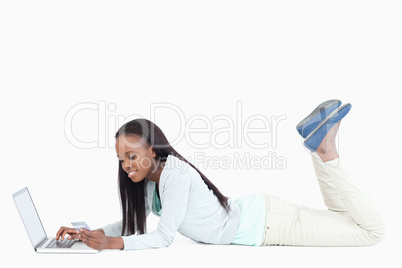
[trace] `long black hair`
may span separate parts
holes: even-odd
[[[178,153],[169,143],[166,137],[160,128],[152,122],[146,119],[135,119],[124,124],[118,131],[115,136],[116,140],[120,135],[136,135],[142,138],[148,145],[152,146],[156,156],[156,161],[166,162],[168,155],[172,155],[187,163],[197,171],[209,189],[213,191],[219,202],[228,213],[230,209],[228,202],[228,198],[222,194],[214,184],[201,172],[197,168]],[[127,228],[127,236],[135,233],[144,234],[146,227],[145,194],[145,180],[135,183],[129,178],[127,173],[123,169],[119,161],[118,175],[119,187],[122,211],[123,218],[122,221],[122,235],[124,235]]]

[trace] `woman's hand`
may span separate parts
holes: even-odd
[[[70,234],[69,235],[67,239],[71,240],[75,239],[79,239],[79,233],[76,229],[68,227],[64,227],[64,226],[60,228],[56,235],[56,240],[59,240],[60,237],[62,241],[63,240],[66,234]]]
[[[101,229],[90,231],[83,229],[82,228],[79,232],[79,239],[83,241],[87,246],[97,250],[110,249],[123,249],[124,247],[124,243],[122,238],[120,237],[111,237],[105,236],[105,232]]]
[[[99,230],[89,231],[85,229],[81,229],[79,233],[79,239],[83,241],[87,246],[97,250],[102,250],[108,248],[108,243],[107,238],[104,233],[104,232]]]

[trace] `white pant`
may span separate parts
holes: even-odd
[[[385,230],[383,222],[374,205],[368,195],[361,190],[348,176],[340,165],[338,159],[326,162],[323,162],[316,153],[312,153],[312,158],[315,170],[324,200],[328,210],[321,210],[308,208],[292,204],[270,195],[264,195],[266,200],[267,210],[266,222],[263,246],[279,245],[302,246],[362,246],[373,245],[381,241],[385,234]]]

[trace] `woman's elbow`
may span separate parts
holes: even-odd
[[[381,226],[383,227],[379,227],[375,230],[370,231],[369,236],[370,234],[370,238],[367,244],[367,246],[373,246],[377,244],[383,240],[385,238],[386,234],[386,230],[385,226]]]

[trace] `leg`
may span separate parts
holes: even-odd
[[[267,211],[265,235],[263,245],[323,246],[359,246],[372,245],[379,242],[385,236],[385,229],[381,218],[370,199],[348,176],[339,163],[335,143],[335,139],[339,125],[338,122],[328,133],[318,148],[317,153],[312,154],[313,162],[319,183],[328,211],[308,208],[292,204],[271,196],[266,196]]]
[[[336,138],[341,121],[340,121],[335,125],[333,126],[324,138],[319,147],[318,147],[316,152],[319,157],[325,162],[337,159],[339,156],[336,147]]]
[[[336,211],[332,210],[321,210],[304,207],[289,203],[273,196],[265,195],[266,201],[266,225],[263,246],[276,245],[299,246],[364,246],[373,245],[381,241],[385,234],[385,229],[381,219],[367,195],[358,188],[339,165],[332,167],[329,163],[325,163],[318,157],[313,158],[317,165],[322,165],[322,168],[331,176],[319,177],[319,180],[326,179],[326,184],[335,186],[332,190],[334,195],[335,205],[341,204]]]
[[[330,179],[331,174],[328,173],[324,165],[320,164],[320,162],[337,161],[339,156],[337,152],[336,146],[335,142],[337,133],[339,128],[340,122],[332,128],[322,142],[318,148],[316,153],[312,153],[313,163],[315,171],[324,201],[324,202],[328,209],[334,211],[345,212],[346,210],[343,203],[338,194],[338,192],[331,178]]]
[[[383,228],[383,224],[380,216],[375,209],[375,206],[368,195],[361,190],[349,177],[340,165],[338,157],[339,157],[336,147],[335,140],[340,124],[340,122],[330,130],[320,145],[317,150],[317,154],[312,154],[313,163],[323,197],[325,203],[330,210],[335,211],[344,212],[358,225],[369,232],[372,231],[376,232],[378,228]]]
[[[285,246],[364,246],[373,245],[380,241],[382,237],[381,228],[376,231],[368,231],[355,223],[346,213],[308,208],[289,203],[273,196],[266,195],[267,206],[266,221],[266,225],[263,246],[272,246],[276,245]]]
[[[337,159],[325,162],[316,154],[312,154],[313,162],[325,204],[326,204],[330,212],[334,212],[340,215],[345,216],[349,219],[351,224],[360,229],[348,234],[349,238],[345,237],[345,241],[352,242],[352,245],[370,245],[378,242],[385,236],[385,229],[381,218],[369,196],[362,190],[358,186],[347,174],[339,163]],[[353,230],[344,225],[345,230]]]

